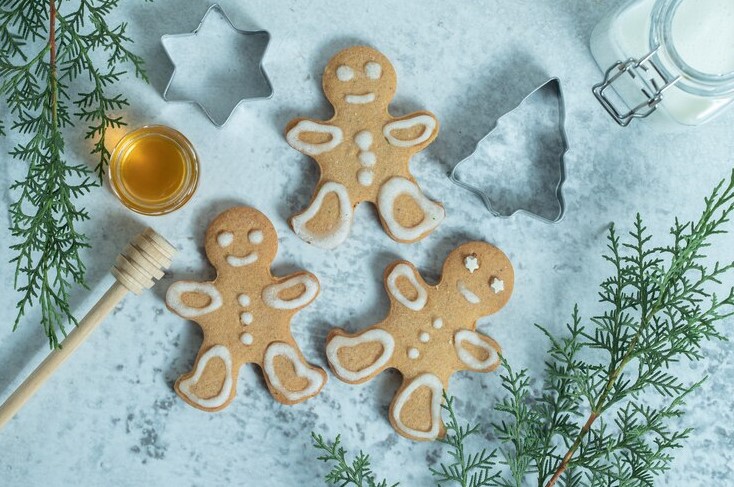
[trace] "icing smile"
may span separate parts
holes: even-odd
[[[376,97],[375,92],[370,92],[365,94],[360,95],[350,94],[345,95],[345,102],[352,104],[365,104],[370,103],[375,101]]]
[[[465,300],[471,304],[476,304],[480,303],[481,299],[468,288],[462,280],[457,281],[457,289],[461,295]]]
[[[240,257],[232,255],[229,255],[225,258],[228,264],[234,267],[240,267],[252,264],[257,261],[259,255],[255,252],[251,252],[244,256]]]

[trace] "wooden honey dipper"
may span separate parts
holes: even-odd
[[[150,227],[133,239],[117,257],[115,266],[110,270],[116,280],[73,330],[66,336],[59,349],[53,350],[19,387],[15,390],[0,408],[0,429],[11,419],[54,372],[87,338],[123,298],[130,292],[140,295],[144,290],[149,288],[164,275],[164,271],[169,267],[176,249]]]

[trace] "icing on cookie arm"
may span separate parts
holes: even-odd
[[[434,140],[438,133],[439,123],[435,116],[429,112],[418,112],[413,114],[398,118],[386,124],[383,129],[383,134],[390,145],[400,148],[409,148],[413,151],[419,151],[425,148]],[[412,136],[409,138],[400,137],[400,130],[406,130],[410,131]],[[421,129],[415,133],[416,128]]]
[[[343,134],[342,129],[336,126],[305,119],[301,119],[294,124],[286,133],[286,139],[290,146],[299,151],[308,155],[313,156],[328,152],[340,145],[343,141]],[[314,143],[305,142],[301,136],[305,134],[315,134],[320,136],[327,135],[330,137],[326,142]]]
[[[188,281],[176,281],[168,289],[166,295],[166,303],[169,309],[184,318],[190,319],[205,315],[214,311],[222,307],[223,303],[222,297],[218,290],[212,283]],[[193,307],[186,304],[183,299],[184,294],[189,294],[207,297],[207,304],[201,307]]]
[[[459,329],[454,336],[454,347],[458,358],[467,370],[478,372],[489,372],[497,368],[500,364],[499,355],[501,351],[500,346],[492,339],[485,335],[475,331],[466,329]],[[467,347],[469,344],[471,348]]]
[[[302,309],[313,301],[319,293],[319,283],[317,279],[314,275],[307,272],[302,272],[282,279],[277,283],[266,286],[262,292],[262,300],[270,308],[285,310],[295,310]],[[302,288],[298,295],[286,298],[282,297],[283,293],[287,293],[295,288]]]
[[[329,363],[335,374],[343,381],[354,384],[363,382],[378,374],[383,370],[388,368],[395,349],[395,340],[391,334],[385,330],[378,328],[372,328],[353,336],[345,335],[339,330],[332,332],[327,340],[326,352]],[[366,360],[362,359],[368,351],[363,348],[360,352],[359,347],[366,345],[368,349],[375,344],[379,346],[381,351]]]
[[[408,261],[399,261],[392,266],[387,274],[385,281],[385,286],[392,302],[396,305],[400,305],[413,311],[421,311],[425,306],[428,300],[427,286],[415,268]],[[407,286],[412,290],[406,295],[401,288],[399,281],[403,281],[403,287],[407,282]]]

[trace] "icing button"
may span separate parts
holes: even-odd
[[[409,358],[414,360],[419,358],[420,354],[419,350],[416,348],[412,347],[408,349],[407,354]]]
[[[253,336],[249,333],[243,333],[240,337],[241,342],[245,345],[249,345],[248,346],[252,344],[254,340]]]
[[[250,325],[253,321],[253,316],[251,313],[247,312],[243,312],[240,316],[240,320],[243,325]]]
[[[433,328],[436,329],[441,329],[443,325],[443,320],[440,318],[435,318],[432,323]]]

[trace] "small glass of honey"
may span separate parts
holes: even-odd
[[[199,174],[199,164],[198,157],[192,145],[186,137],[174,129],[159,125],[142,127],[127,134],[116,145],[111,156],[108,174],[112,191],[126,207],[136,212],[147,215],[161,215],[172,212],[182,206],[191,198],[197,187]]]

